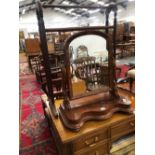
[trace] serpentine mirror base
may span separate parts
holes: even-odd
[[[109,118],[112,117],[113,114],[117,112],[123,112],[128,114],[132,114],[133,113],[133,109],[131,107],[131,102],[128,100],[122,97],[118,97],[120,98],[111,98],[105,101],[92,104],[86,106],[86,105],[73,108],[72,109],[66,108],[65,104],[62,104],[59,109],[59,115],[62,122],[65,127],[71,130],[75,131],[79,131],[81,127],[85,124],[85,122],[92,120],[104,120]],[[84,98],[83,99],[84,101]]]

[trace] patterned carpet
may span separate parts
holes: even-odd
[[[45,119],[43,111],[40,96],[44,93],[40,90],[40,86],[36,83],[35,78],[33,75],[24,75],[26,76],[21,76],[20,81],[20,155],[56,155],[56,149],[48,128],[48,125]]]

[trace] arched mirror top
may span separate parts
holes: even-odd
[[[69,45],[70,49],[72,49],[73,50],[69,51],[71,56],[73,60],[84,57],[88,57],[93,56],[91,57],[96,57],[96,59],[99,63],[99,61],[103,61],[107,60],[108,54],[107,44],[107,40],[104,38],[100,36],[93,34],[85,34],[87,35],[83,35],[78,37],[71,41],[71,43]]]

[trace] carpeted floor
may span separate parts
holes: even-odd
[[[20,155],[54,155],[56,154],[56,150],[55,145],[51,137],[48,127],[48,125],[45,119],[43,111],[40,97],[43,93],[40,88],[40,87],[36,82],[35,77],[32,75],[25,75],[23,79],[23,75],[20,79]]]

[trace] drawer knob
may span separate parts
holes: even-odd
[[[99,139],[97,136],[95,137],[93,142],[90,142],[86,140],[85,143],[87,146],[92,147],[96,145],[96,141],[97,143]]]
[[[90,143],[87,141],[85,141],[85,144],[90,147],[92,147],[96,145],[96,143]]]

